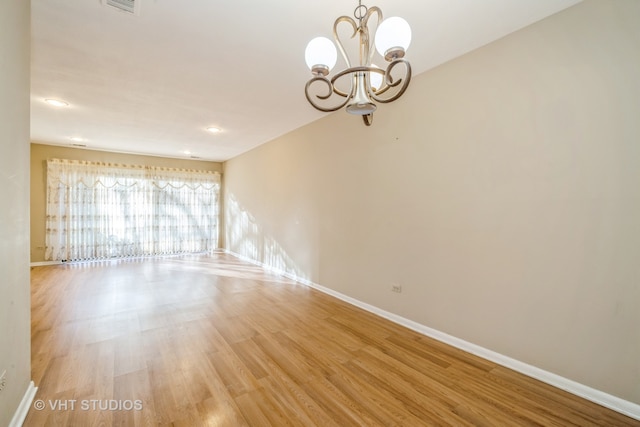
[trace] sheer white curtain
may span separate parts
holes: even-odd
[[[84,260],[120,257],[202,252],[215,249],[218,245],[218,226],[220,175],[213,172],[54,159],[47,162],[47,190],[46,243],[45,259],[50,260]]]

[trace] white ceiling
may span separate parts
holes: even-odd
[[[318,35],[330,36],[334,20],[341,15],[351,15],[358,1],[334,0],[312,1],[290,0],[255,1],[239,0],[141,0],[140,15],[130,15],[102,5],[101,0],[32,0],[31,139],[35,142],[57,145],[72,145],[71,137],[84,137],[86,148],[181,158],[196,156],[206,160],[224,161],[324,116],[311,107],[304,97],[304,86],[310,75],[304,61],[304,50],[308,41]],[[367,5],[380,7],[385,16],[402,16],[412,25],[413,39],[406,57],[411,62],[414,76],[579,2],[581,0],[378,0]],[[62,99],[70,104],[64,108],[54,108],[42,102],[46,98]],[[223,131],[217,134],[206,132],[208,126],[219,126]]]

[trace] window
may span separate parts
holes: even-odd
[[[101,259],[117,257],[143,256],[200,252],[213,250],[218,247],[218,224],[220,175],[214,172],[113,164],[54,159],[47,162],[46,259],[62,261]]]

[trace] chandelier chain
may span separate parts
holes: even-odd
[[[359,4],[354,11],[354,16],[358,21],[359,25],[361,25],[363,19],[366,15],[368,11],[368,7],[367,6],[362,4],[362,0],[359,0]]]

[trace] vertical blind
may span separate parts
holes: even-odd
[[[218,231],[220,175],[216,172],[53,159],[47,162],[46,246],[45,259],[60,261],[87,260],[121,257],[160,255],[209,251],[218,247]]]

